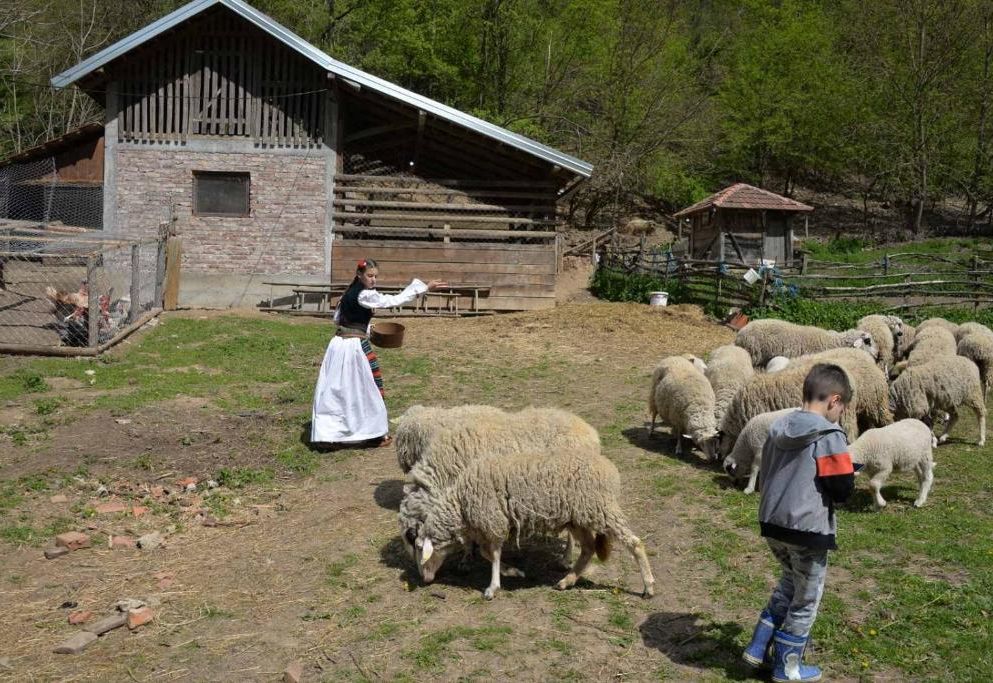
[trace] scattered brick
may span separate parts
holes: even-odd
[[[73,611],[68,616],[68,624],[77,625],[85,623],[91,620],[93,616],[93,612],[88,610]]]
[[[154,612],[148,607],[141,607],[141,608],[129,610],[127,617],[127,624],[129,629],[133,630],[141,626],[151,622],[154,618]]]
[[[55,537],[55,542],[57,546],[63,547],[69,550],[75,550],[90,547],[91,542],[89,536],[80,532],[66,532]]]
[[[105,618],[86,627],[84,630],[95,635],[99,635],[120,627],[127,623],[128,618],[126,613],[119,612]]]
[[[106,514],[126,512],[127,506],[123,503],[119,501],[110,502],[96,505],[94,509],[99,514]]]
[[[298,661],[294,661],[288,665],[283,674],[283,683],[300,683],[302,676],[302,664]]]
[[[131,510],[131,514],[135,517],[139,517],[143,515],[149,511],[149,508],[144,506],[133,506]]]
[[[44,551],[45,558],[50,560],[55,559],[67,554],[72,551],[67,547],[53,547],[51,548],[46,548]]]
[[[74,635],[59,645],[54,649],[54,653],[59,654],[79,654],[87,647],[99,638],[91,632],[83,631]]]
[[[68,499],[66,495],[62,494],[57,494],[50,497],[50,502],[54,504],[67,503]]]
[[[187,477],[182,479],[177,482],[178,486],[185,489],[191,485],[195,488],[198,483],[198,479],[194,477]]]

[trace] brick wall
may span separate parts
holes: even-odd
[[[116,232],[132,236],[153,237],[159,223],[169,215],[170,206],[175,206],[178,232],[183,239],[183,270],[210,273],[272,273],[318,275],[324,272],[325,197],[324,190],[325,159],[319,150],[305,156],[273,153],[195,152],[173,148],[142,148],[125,145],[114,146],[116,165]],[[247,172],[251,175],[250,217],[224,217],[197,217],[192,215],[193,170]]]

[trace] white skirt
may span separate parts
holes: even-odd
[[[320,371],[313,400],[311,442],[342,443],[360,442],[381,437],[388,433],[388,421],[386,407],[373,376],[369,362],[362,348],[360,339],[335,336],[329,344]]]

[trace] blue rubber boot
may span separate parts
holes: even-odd
[[[815,666],[806,665],[802,662],[804,651],[808,638],[794,635],[777,630],[774,634],[773,643],[774,647],[772,681],[776,683],[787,683],[791,681],[801,681],[812,682],[821,680],[821,669]]]
[[[775,631],[782,624],[782,620],[775,619],[768,609],[764,609],[754,629],[751,641],[743,652],[742,657],[746,663],[756,668],[771,666],[771,658],[768,651]]]

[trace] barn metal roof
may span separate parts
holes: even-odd
[[[51,79],[55,87],[62,88],[70,85],[133,49],[216,5],[222,5],[329,72],[465,128],[523,151],[552,164],[557,165],[588,178],[592,172],[592,165],[577,158],[418,94],[334,59],[278,23],[241,0],[195,0],[117,42]]]
[[[683,217],[707,210],[712,207],[728,209],[761,210],[768,210],[798,212],[814,211],[813,207],[801,203],[766,190],[743,183],[736,183],[674,214],[675,217]]]

